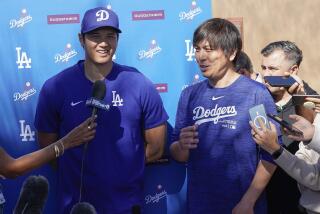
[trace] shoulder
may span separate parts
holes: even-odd
[[[204,80],[203,80],[194,84],[190,85],[183,89],[181,93],[181,97],[190,97],[191,99],[202,94],[205,89],[208,88],[208,80],[206,79]]]
[[[80,68],[79,63],[65,69],[53,76],[46,80],[43,86],[43,88],[47,88],[58,87],[69,82],[74,80],[75,74],[79,73],[80,72]]]

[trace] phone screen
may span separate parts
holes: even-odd
[[[273,87],[287,87],[287,88],[293,85],[296,81],[293,77],[289,76],[290,77],[282,76],[265,76],[264,78],[267,83]]]
[[[267,116],[271,118],[278,123],[283,127],[285,128],[294,135],[299,135],[297,136],[303,135],[303,132],[301,131],[297,128],[293,126],[289,123],[286,121],[275,115],[267,114]]]
[[[293,96],[292,94],[292,99],[293,105],[304,105],[305,101],[306,102],[305,98],[308,97],[316,98],[320,99],[320,95],[304,95],[294,94]]]

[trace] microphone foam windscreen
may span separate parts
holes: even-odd
[[[92,97],[96,99],[100,100],[104,99],[106,93],[106,89],[105,82],[104,80],[98,80],[94,82],[92,90]]]
[[[97,214],[97,213],[95,209],[90,203],[86,202],[80,202],[82,203],[78,203],[73,206],[71,211],[70,214]]]

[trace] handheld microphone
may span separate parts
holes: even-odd
[[[6,203],[4,196],[2,192],[2,186],[0,182],[0,214],[3,214],[4,210],[3,212],[5,201]]]
[[[141,207],[138,205],[133,205],[131,209],[131,214],[141,214]]]
[[[47,179],[43,176],[38,175],[40,176],[30,176],[24,181],[18,200],[14,209],[13,214],[42,214],[45,203],[47,199],[48,194],[49,186]]]
[[[76,203],[72,208],[70,214],[97,214],[96,210],[95,209],[90,203],[86,202],[82,202],[80,203]]]
[[[99,101],[99,100],[103,100],[106,94],[106,88],[104,80],[98,80],[94,82],[92,90],[92,98]],[[96,106],[92,105],[92,117],[96,115],[97,113],[98,108]]]

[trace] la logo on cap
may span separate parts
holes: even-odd
[[[104,20],[108,20],[109,18],[109,13],[105,10],[100,10],[96,12],[97,22],[104,21]]]

